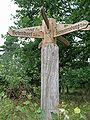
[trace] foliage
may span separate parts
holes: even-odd
[[[4,36],[6,40],[4,44],[4,45],[0,47],[3,49],[3,53],[0,57],[0,92],[1,90],[0,97],[0,119],[3,120],[21,119],[30,120],[41,119],[44,115],[44,111],[42,111],[39,107],[39,105],[35,102],[32,103],[32,100],[38,101],[39,98],[40,100],[40,71],[41,67],[40,62],[40,49],[38,49],[38,46],[41,41],[41,39],[35,39],[33,40],[29,38],[22,38],[12,37],[8,35]],[[59,47],[60,57],[60,84],[61,90],[65,89],[66,90],[67,88],[67,92],[71,92],[72,93],[68,94],[67,100],[68,101],[63,104],[61,104],[60,109],[60,114],[53,114],[52,112],[53,119],[58,119],[57,116],[61,119],[65,119],[69,118],[72,120],[81,120],[86,119],[84,118],[90,119],[89,113],[90,109],[90,106],[88,102],[81,104],[81,101],[86,100],[87,100],[85,96],[79,96],[78,95],[77,99],[75,95],[72,99],[69,95],[74,94],[74,95],[80,93],[84,91],[84,95],[88,92],[87,96],[89,96],[90,94],[90,64],[87,63],[87,60],[90,56],[90,32],[88,31],[80,31],[65,35],[63,36],[71,42],[70,46],[66,46],[62,44],[59,38],[57,38],[57,43]],[[90,21],[90,1],[88,0],[57,0],[52,0],[38,0],[13,0],[15,4],[17,4],[18,5],[20,9],[16,11],[17,15],[13,17],[15,20],[15,26],[12,26],[12,28],[20,28],[34,26],[41,25],[41,22],[42,18],[40,14],[40,9],[42,5],[45,6],[45,10],[48,16],[56,19],[58,23],[64,23],[69,24],[81,21],[82,20],[86,20]],[[79,98],[80,100],[79,104],[71,102],[73,98],[76,102]],[[13,102],[11,99],[8,98],[13,98]],[[64,118],[66,114],[67,118]],[[64,110],[62,114],[62,109]]]
[[[7,98],[2,98],[2,100],[0,100],[0,120],[13,120],[11,119],[16,120],[16,119],[21,120],[19,119],[27,120],[31,120],[29,119],[35,120],[36,118],[35,112],[36,112],[38,108],[38,104],[36,103],[32,103],[30,99],[24,100],[20,102],[18,101],[13,101],[6,97]]]
[[[15,100],[15,101],[12,100],[6,97],[0,100],[0,120],[13,120],[11,119],[16,120],[16,119],[20,120],[22,119],[25,120],[42,120],[43,117],[44,119],[45,112],[40,109],[39,104],[34,101],[34,102],[30,99],[26,98],[20,101]],[[68,101],[66,97],[65,99],[61,100],[61,102],[59,108],[59,113],[51,113],[52,115],[52,120],[89,120],[90,118],[90,102],[89,104],[90,100],[89,102],[80,102],[79,104],[73,101]],[[78,100],[77,100],[78,102],[80,101]],[[77,97],[76,95],[75,97]]]
[[[36,117],[38,120],[42,120],[45,116],[45,112],[40,108],[38,108],[38,110],[36,112]]]
[[[74,88],[79,89],[79,91],[81,87],[82,91],[79,92],[82,94],[86,94],[86,92],[88,96],[90,93],[90,88],[89,90],[90,82],[90,68],[88,64],[88,67],[80,68],[75,68],[77,69],[73,68],[75,69],[69,68],[70,69],[66,68],[65,68],[61,71],[62,81],[62,85],[63,87],[67,86],[70,90],[70,88],[74,90]]]
[[[40,85],[40,52],[37,47],[38,42],[32,42],[28,43],[21,41],[19,44],[18,39],[14,38],[13,40],[12,37],[8,36],[6,36],[6,41],[3,47],[4,51],[5,51],[3,55],[1,56],[0,61],[0,66],[1,64],[0,71],[1,71],[0,73],[2,82],[2,86],[5,85],[6,92],[8,92],[9,96],[13,96],[9,94],[14,94],[13,97],[18,98],[23,90],[26,90],[28,92],[36,93],[35,89],[38,89],[37,95],[40,90],[37,88],[39,87],[35,88],[33,87]],[[34,55],[36,56],[33,56]]]
[[[2,63],[0,64],[4,64],[4,73],[6,70],[6,68],[8,68],[7,73],[5,73],[6,77],[6,81],[8,81],[10,85],[12,83],[13,85],[17,84],[21,81],[25,83],[30,84],[36,86],[40,86],[40,71],[41,67],[40,62],[40,50],[38,49],[38,45],[41,40],[36,38],[33,42],[31,39],[27,38],[21,40],[20,38],[18,39],[15,37],[6,36],[6,41],[4,46],[3,47],[5,51],[2,57],[2,62],[4,58],[4,61],[9,64]],[[77,0],[78,1],[70,0],[68,1],[64,0],[58,1],[54,0],[53,4],[51,0],[41,0],[43,1],[37,0],[22,0],[13,0],[19,7],[20,9],[16,11],[17,13],[15,17],[14,15],[15,23],[16,27],[19,28],[33,26],[40,25],[41,23],[42,18],[40,14],[40,9],[42,5],[45,6],[46,10],[48,16],[51,17],[55,18],[59,23],[74,23],[82,20],[86,20],[90,21],[90,19],[89,12],[90,14],[89,8],[90,4],[89,0],[88,1],[82,0],[83,1]],[[70,41],[71,45],[70,46],[66,46],[61,43],[58,37],[57,39],[57,43],[59,47],[60,57],[60,69],[63,69],[63,73],[65,73],[65,75],[61,73],[60,74],[60,78],[62,78],[61,82],[69,85],[70,86],[76,87],[78,85],[82,86],[83,81],[87,81],[87,85],[89,83],[89,79],[87,79],[87,75],[84,76],[83,72],[85,71],[83,69],[88,66],[87,61],[90,55],[90,41],[89,43],[90,32],[88,31],[79,31],[81,32],[76,32],[63,36],[66,38]],[[77,75],[73,76],[74,72],[77,72],[74,74],[78,74],[78,78],[76,78]],[[82,77],[81,72],[81,70],[84,77],[83,79]],[[13,75],[9,75],[8,72],[11,74]],[[73,80],[70,79],[73,77]],[[86,72],[87,70],[88,72],[87,68],[86,68]],[[67,72],[67,76],[66,74],[65,72]],[[64,78],[64,82],[62,82],[63,80]]]

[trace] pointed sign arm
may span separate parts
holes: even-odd
[[[37,38],[44,38],[44,33],[42,31],[41,26],[37,26],[35,27],[31,27],[18,29],[13,30],[11,29],[8,30],[8,34],[12,36],[22,37],[26,37]]]
[[[90,30],[90,25],[89,25],[85,28],[81,30]]]
[[[88,21],[84,20],[83,21],[73,24],[72,24],[69,26],[58,29],[58,25],[57,28],[56,35],[53,37],[56,37],[69,33],[80,30],[87,28],[87,27],[89,23]]]
[[[70,42],[63,37],[61,36],[57,37],[61,39],[59,40],[65,44],[65,45],[69,46],[70,44]]]
[[[41,14],[43,18],[48,29],[49,29],[49,21],[47,16],[45,12],[43,7],[41,7]]]
[[[66,28],[71,26],[72,25],[74,24],[57,24],[57,31],[59,31]],[[89,24],[86,28],[80,29],[83,30],[90,30],[90,26]]]

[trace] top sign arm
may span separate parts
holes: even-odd
[[[47,16],[45,12],[43,7],[41,7],[41,14],[43,18],[48,29],[49,29],[49,21]]]

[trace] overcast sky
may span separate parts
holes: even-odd
[[[1,34],[5,35],[7,33],[9,26],[13,25],[13,21],[9,19],[13,18],[12,17],[11,14],[15,15],[16,12],[15,12],[18,7],[14,4],[15,3],[10,1],[12,0],[1,0],[0,5],[0,46],[3,45],[4,41],[1,37]]]

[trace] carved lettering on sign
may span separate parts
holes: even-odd
[[[66,28],[71,26],[72,25],[74,24],[57,24],[57,31],[59,31]],[[83,30],[90,30],[90,26],[89,24],[86,28],[80,29]]]
[[[44,38],[44,35],[42,31],[39,26],[38,27],[24,28],[15,30],[11,30],[11,28],[8,32],[8,34],[12,35],[11,36],[24,37],[38,38]]]
[[[55,37],[66,34],[72,32],[80,30],[86,28],[89,23],[90,22],[84,21],[80,22],[79,22],[66,27],[65,27],[58,31],[58,29],[57,29],[56,34],[57,35],[53,37]]]
[[[29,31],[30,33],[30,31],[34,32],[35,30],[35,32],[42,31],[42,26],[36,26],[34,27],[22,28],[21,28],[17,30],[24,31]]]

